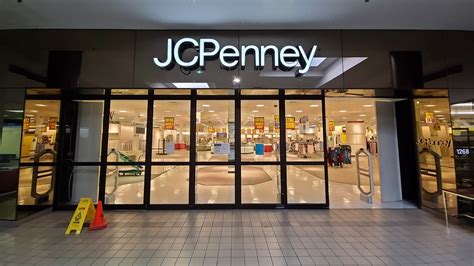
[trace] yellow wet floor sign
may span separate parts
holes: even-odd
[[[82,228],[85,221],[91,222],[94,218],[95,214],[95,208],[93,202],[91,198],[81,198],[79,203],[69,224],[65,233],[67,235],[71,233],[71,231],[76,231],[76,234],[80,234]]]

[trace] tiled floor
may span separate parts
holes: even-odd
[[[189,211],[108,211],[105,215],[110,228],[93,232],[85,231],[80,235],[63,235],[72,212],[54,212],[13,228],[0,227],[0,265],[16,264],[65,265],[217,265],[262,265],[367,264],[393,264],[406,265],[421,264],[454,265],[474,265],[474,234],[470,231],[454,226],[448,229],[444,225],[443,221],[419,209],[404,210],[211,210]]]

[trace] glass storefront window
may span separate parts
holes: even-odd
[[[167,165],[163,166],[152,166],[151,183],[150,204],[189,204],[189,166],[173,165]]]
[[[455,189],[456,185],[455,166],[453,157],[454,155],[452,141],[452,137],[453,131],[451,126],[449,102],[447,98],[436,99],[418,99],[414,100],[416,116],[416,123],[418,155],[420,174],[421,191],[422,205],[429,208],[441,210],[443,208],[442,193],[441,189]],[[456,202],[453,200],[448,203],[450,207],[455,207]]]
[[[145,161],[146,132],[147,122],[147,100],[112,100],[110,106],[110,118],[108,142],[108,162],[129,162],[127,163],[141,162]]]
[[[108,165],[107,168],[106,175],[105,204],[143,204],[144,186],[144,175],[145,165]]]
[[[54,186],[54,180],[56,169],[56,167],[52,166],[38,165],[40,166],[26,167],[20,167],[19,183],[18,190],[18,205],[36,205],[43,204],[48,205],[52,204],[54,192],[53,190]]]
[[[277,100],[242,100],[241,105],[241,159],[246,162],[259,161],[279,161],[279,155],[280,147],[279,143],[280,139],[279,118],[279,106]]]
[[[30,88],[26,90],[27,95],[60,95],[61,93],[61,89],[57,88]]]
[[[372,97],[376,96],[376,91],[372,89],[326,89],[325,92],[325,96],[338,97],[362,97],[366,96],[368,97]]]
[[[155,89],[154,92],[155,95],[190,95],[191,91],[192,90],[186,89]]]
[[[277,89],[242,89],[241,91],[241,95],[277,95],[279,94],[279,90]]]
[[[146,89],[112,89],[111,92],[112,95],[146,95],[148,94],[148,90]]]
[[[235,95],[235,89],[200,89],[197,91],[197,95]]]
[[[153,161],[167,162],[180,161],[189,161],[190,133],[190,101],[182,100],[159,100],[154,102],[153,135],[152,153]]]
[[[241,170],[242,174],[242,203],[281,203],[280,176],[280,165],[267,165],[263,166],[257,165],[243,165]]]
[[[321,90],[317,89],[285,89],[285,95],[321,95]]]
[[[16,210],[18,185],[21,140],[22,136],[24,94],[25,90],[21,89],[2,89],[2,96],[0,99],[0,219],[11,220],[15,220],[17,216]]]
[[[197,100],[196,127],[196,143],[197,161],[235,161],[235,105],[233,100]]]
[[[53,162],[56,160],[57,146],[57,132],[59,120],[60,102],[59,100],[27,100],[25,103],[21,153],[21,163],[44,162]]]
[[[286,130],[287,148],[286,146],[287,161],[324,161],[324,148],[323,144],[324,140],[323,131],[322,104],[320,100],[288,100],[285,102],[286,108]]]
[[[311,203],[315,204],[318,203],[322,204],[326,202],[325,195],[325,174],[323,165],[287,165],[287,178],[288,176],[287,185],[288,203],[298,204],[299,203]]]
[[[205,166],[200,166],[196,167],[196,204],[231,204],[235,202],[235,166],[231,165],[207,165]]]

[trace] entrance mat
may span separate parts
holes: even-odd
[[[235,182],[235,177],[234,173],[229,173],[229,170],[234,170],[228,166],[207,166],[198,168],[196,182],[201,185],[206,186],[234,186]],[[242,185],[255,185],[266,182],[273,180],[271,178],[262,168],[250,166],[243,166],[242,169]]]

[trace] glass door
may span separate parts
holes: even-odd
[[[37,205],[52,205],[55,180],[56,177],[58,144],[57,140],[58,136],[58,128],[60,112],[60,100],[26,100],[25,105],[23,126],[21,150],[19,183],[18,190],[18,205],[24,205],[28,206]]]
[[[235,204],[235,185],[236,181],[235,170],[235,100],[197,100],[196,105],[196,145],[195,200],[196,204]]]

